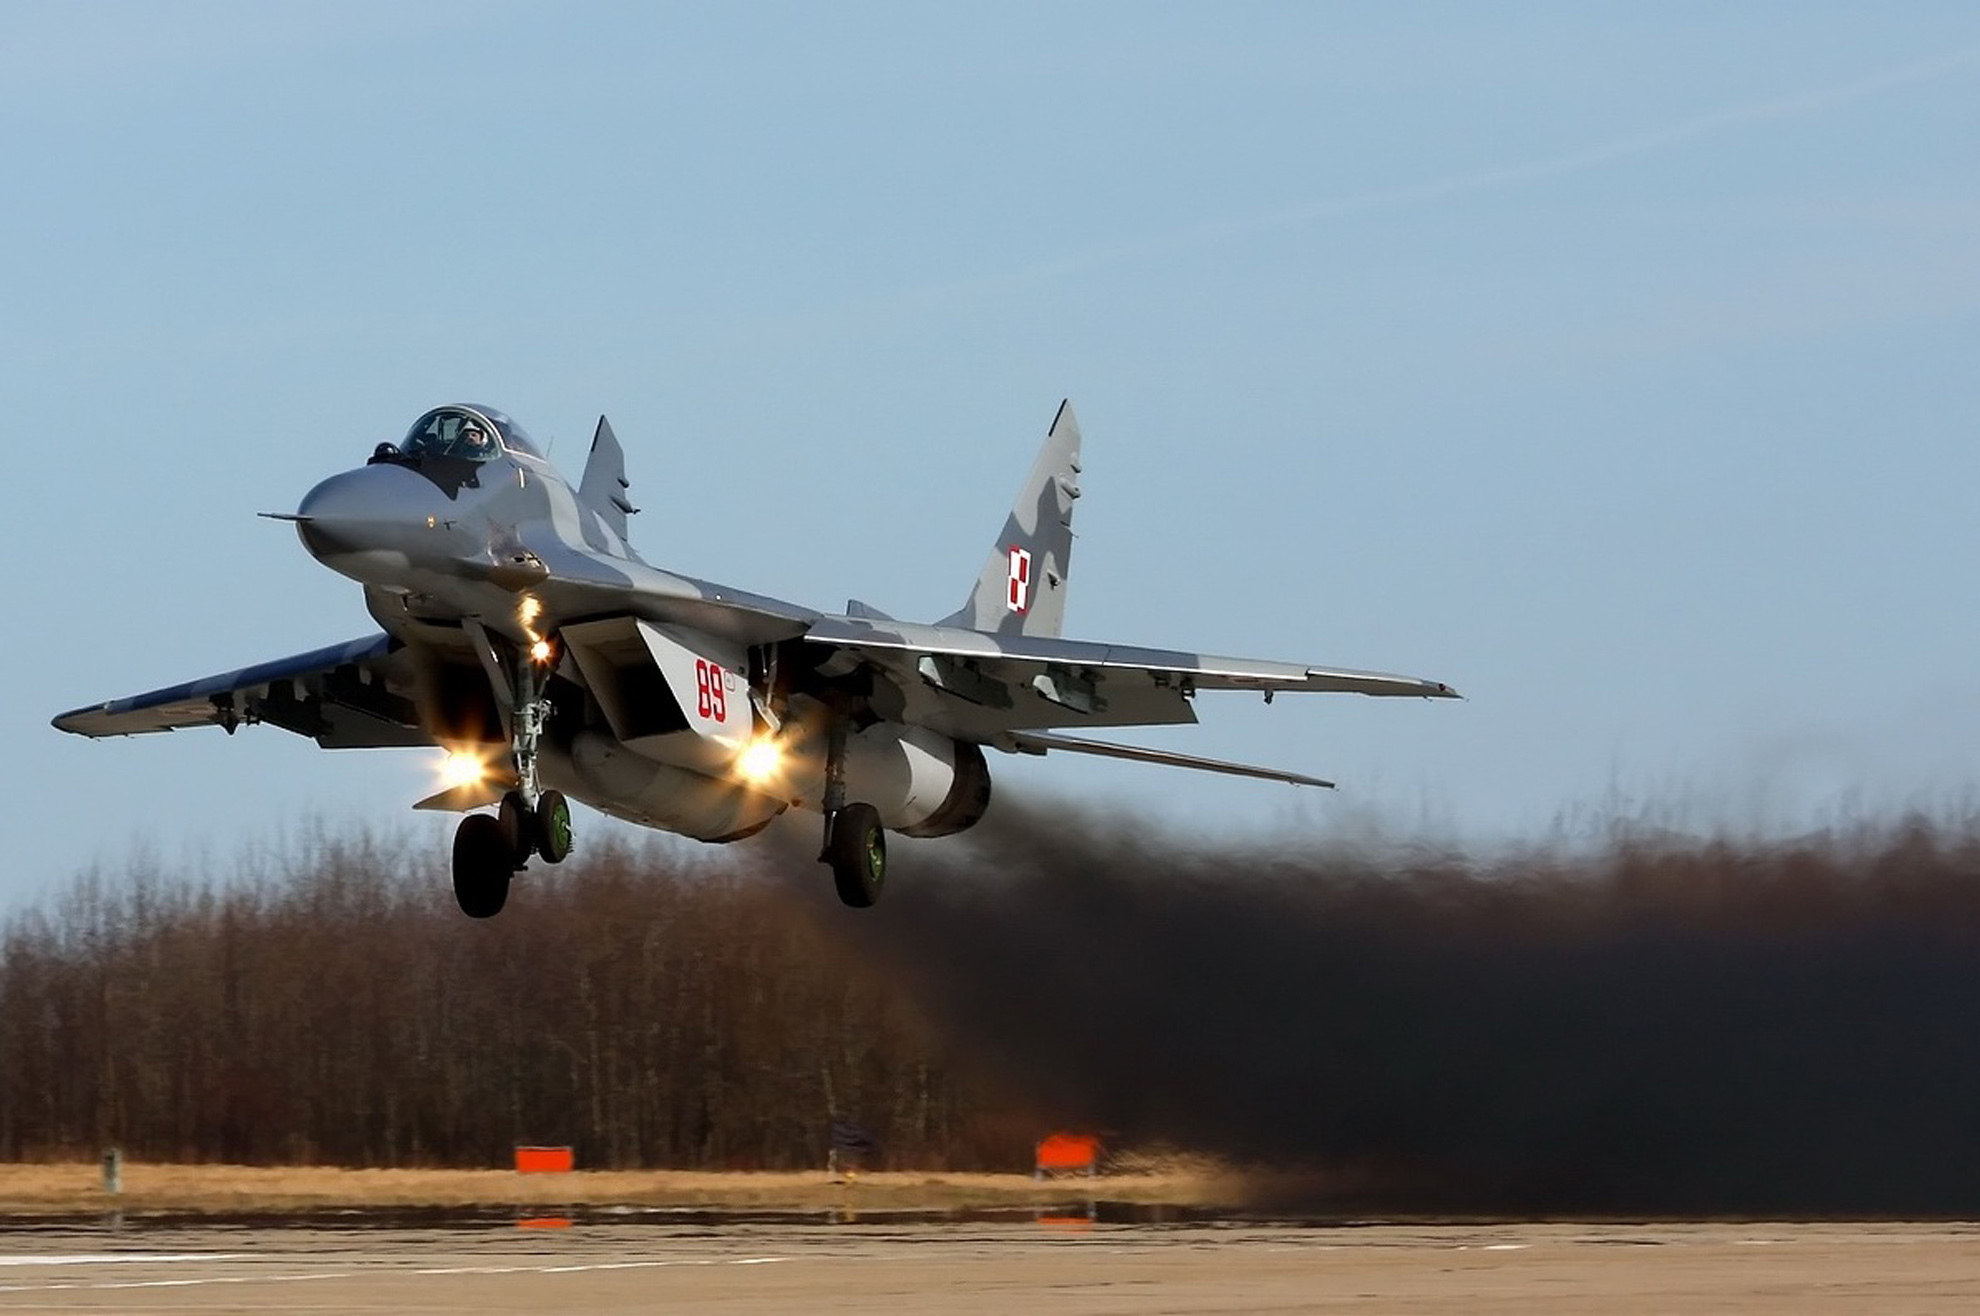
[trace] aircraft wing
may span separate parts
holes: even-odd
[[[1457,697],[1443,682],[1375,672],[1022,635],[994,635],[955,628],[832,616],[811,623],[805,639],[850,653],[885,674],[902,693],[903,717],[969,739],[1016,749],[1009,733],[1056,727],[1158,725],[1196,721],[1188,700],[1200,690],[1252,690],[1269,696],[1281,692],[1347,692],[1374,696]]]
[[[383,633],[134,696],[65,712],[52,720],[55,728],[91,737],[138,734],[217,724],[230,732],[243,723],[266,722],[314,739],[324,748],[423,746],[433,743],[420,727],[413,703],[390,689],[400,675],[394,670],[395,642]]]

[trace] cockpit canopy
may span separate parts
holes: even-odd
[[[540,458],[541,454],[523,428],[503,413],[485,407],[457,404],[436,408],[417,419],[397,448],[406,458],[454,458],[477,463],[487,461],[506,450]]]

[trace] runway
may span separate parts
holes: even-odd
[[[581,1221],[569,1229],[520,1228],[508,1220],[433,1226],[214,1224],[9,1224],[0,1235],[0,1311],[413,1313],[682,1311],[1006,1313],[1034,1308],[1060,1313],[1494,1312],[1658,1312],[1705,1307],[1746,1312],[1922,1313],[1980,1309],[1980,1226],[1962,1224],[1310,1225],[1292,1223],[1092,1224],[1081,1219],[976,1223],[683,1223],[649,1215]]]

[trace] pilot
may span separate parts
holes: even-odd
[[[461,430],[461,438],[469,456],[478,456],[486,454],[489,449],[489,437],[478,423],[470,420]]]

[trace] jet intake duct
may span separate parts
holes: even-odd
[[[845,781],[847,799],[873,804],[886,828],[913,837],[945,836],[964,830],[981,820],[991,795],[989,772],[979,747],[924,728],[879,724],[851,737],[847,743]]]

